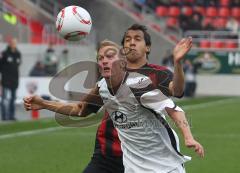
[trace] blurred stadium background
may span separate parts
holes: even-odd
[[[5,173],[22,172],[40,173],[45,172],[81,172],[88,162],[92,154],[96,129],[101,118],[101,114],[82,120],[81,128],[69,128],[59,126],[54,119],[54,114],[47,111],[40,111],[39,116],[33,120],[32,113],[23,111],[22,100],[23,96],[28,95],[31,88],[35,89],[35,94],[39,94],[53,99],[57,99],[49,93],[48,86],[52,76],[46,75],[38,76],[30,75],[36,64],[44,62],[45,53],[50,43],[52,44],[57,58],[63,56],[64,50],[68,50],[67,65],[86,60],[95,61],[97,43],[106,38],[120,43],[124,30],[134,23],[139,23],[147,26],[152,37],[152,47],[149,59],[150,63],[169,65],[171,70],[171,52],[175,44],[183,37],[192,36],[194,45],[186,57],[195,69],[190,75],[186,71],[186,79],[197,83],[197,87],[194,96],[184,98],[176,101],[185,109],[191,125],[194,136],[201,141],[206,150],[206,156],[203,160],[195,157],[194,153],[188,150],[182,145],[183,152],[193,156],[193,160],[186,164],[187,171],[196,173],[207,172],[235,173],[240,171],[238,160],[240,153],[240,128],[239,124],[240,80],[240,0],[107,0],[71,0],[0,0],[0,52],[5,49],[8,41],[12,38],[18,38],[18,47],[22,54],[22,63],[20,67],[20,85],[17,92],[16,109],[16,122],[0,122],[0,171]],[[88,10],[92,17],[93,27],[89,37],[79,42],[68,42],[60,38],[56,32],[55,25],[55,17],[61,9],[69,5],[78,5]],[[69,90],[80,91],[84,88],[79,88],[87,73],[77,75],[68,84]]]

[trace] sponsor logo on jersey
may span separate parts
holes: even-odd
[[[121,123],[126,123],[127,121],[127,116],[123,113],[119,111],[116,111],[112,113],[113,120],[116,122]]]

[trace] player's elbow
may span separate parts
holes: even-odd
[[[176,90],[173,95],[174,97],[178,98],[182,98],[184,95],[184,91],[182,90]]]
[[[184,95],[184,87],[172,87],[172,90],[169,91],[171,91],[171,95],[177,98],[182,98]]]

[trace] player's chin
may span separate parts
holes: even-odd
[[[109,72],[103,72],[102,75],[103,78],[107,78],[107,79],[111,78],[111,73]]]
[[[127,57],[128,62],[135,62],[139,59],[137,55],[136,57],[136,54],[129,54]]]

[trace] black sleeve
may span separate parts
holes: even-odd
[[[101,105],[89,104],[87,105],[87,109],[91,110],[91,112],[95,113],[99,112],[98,111],[102,106]]]
[[[170,70],[166,69],[162,70],[160,70],[156,71],[157,75],[157,88],[161,90],[162,91],[164,95],[169,96],[170,96],[169,85],[169,84],[173,79],[173,74]]]

